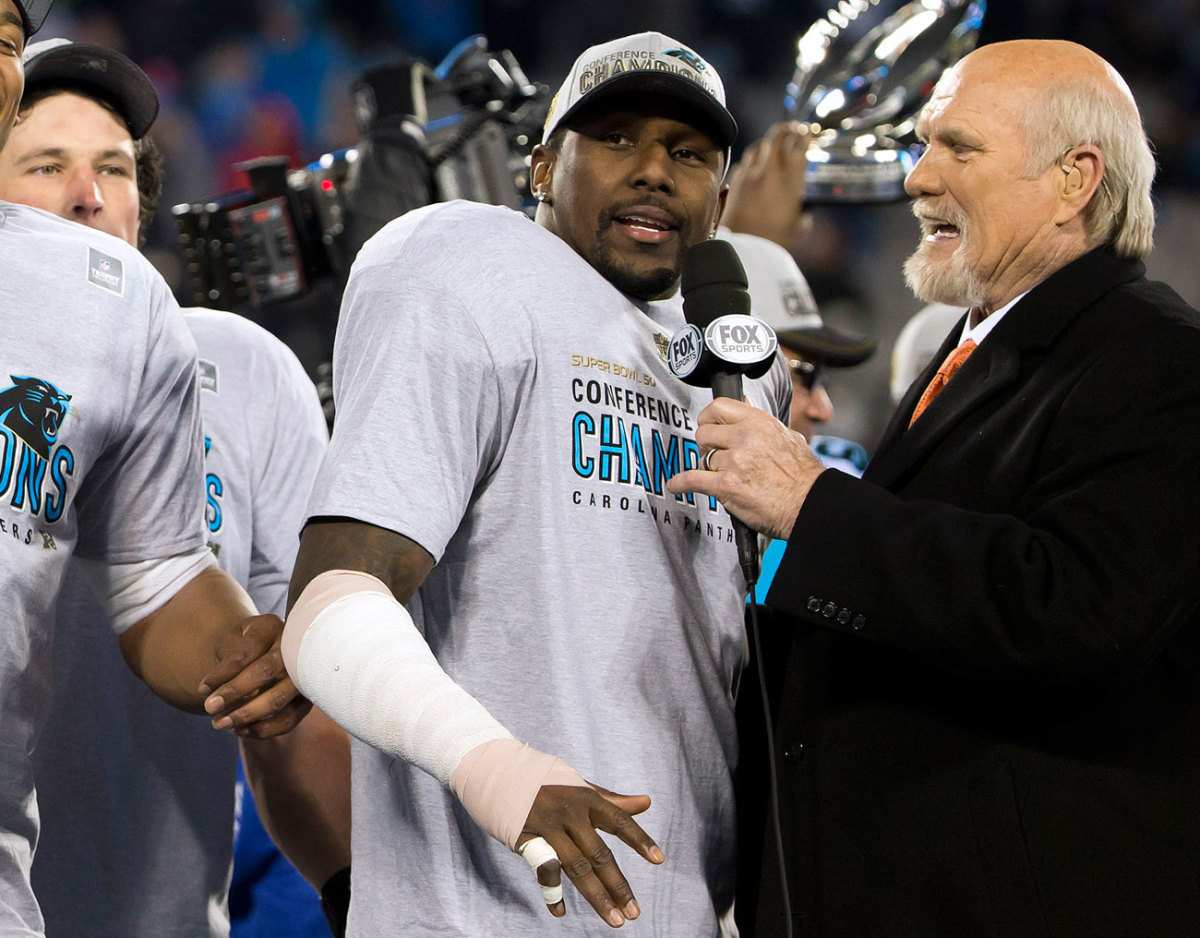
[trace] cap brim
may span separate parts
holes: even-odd
[[[27,39],[40,30],[52,6],[53,0],[16,0],[16,5],[22,16],[25,32]]]
[[[738,131],[737,124],[731,113],[712,96],[694,81],[670,72],[643,72],[634,71],[611,77],[582,97],[558,119],[556,126],[567,126],[576,115],[592,109],[597,103],[617,95],[646,94],[682,100],[709,125],[703,128],[712,135],[715,142],[725,148],[732,146]]]
[[[790,331],[777,331],[778,343],[801,352],[818,356],[824,365],[832,367],[846,367],[859,364],[871,356],[877,347],[873,339],[842,331],[826,325],[820,327]]]
[[[125,120],[134,139],[142,138],[153,124],[159,109],[158,95],[148,77],[135,63],[121,53],[107,47],[72,43],[65,43],[48,49],[30,58],[25,64],[25,94],[50,86],[60,86],[95,94],[113,105]]]

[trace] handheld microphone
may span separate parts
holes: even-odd
[[[750,315],[751,304],[746,274],[733,246],[725,240],[708,240],[689,248],[683,259],[681,286],[685,324],[672,336],[668,349],[668,364],[673,374],[692,386],[711,388],[714,396],[743,400],[743,375],[753,378],[761,377],[770,369],[778,345],[774,329]],[[756,535],[731,513],[740,564],[748,586],[752,588],[757,581],[759,565]]]

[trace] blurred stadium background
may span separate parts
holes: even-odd
[[[185,305],[192,304],[169,206],[246,186],[233,164],[258,155],[287,155],[295,166],[358,141],[359,131],[348,93],[352,81],[367,67],[412,56],[435,65],[466,35],[485,34],[492,50],[509,49],[531,80],[556,87],[575,55],[588,45],[642,29],[657,29],[696,47],[720,69],[746,143],[783,116],[784,86],[791,76],[794,41],[829,5],[829,0],[611,0],[602,2],[533,0],[58,0],[39,38],[61,36],[123,50],[152,76],[163,102],[153,135],[167,157],[167,187],[146,249]],[[981,43],[1013,38],[1069,38],[1083,43],[1108,59],[1124,75],[1135,93],[1160,163],[1156,190],[1159,230],[1150,273],[1171,283],[1192,305],[1200,305],[1200,267],[1193,255],[1200,238],[1200,5],[1193,0],[991,0],[981,34]],[[838,413],[827,431],[872,445],[890,408],[887,387],[890,347],[901,326],[920,306],[903,285],[900,266],[915,242],[915,225],[905,204],[818,208],[811,231],[794,250],[829,321],[875,336],[881,351],[862,368],[827,375]],[[283,336],[313,371],[324,354],[321,330],[265,311],[262,323]],[[885,11],[901,5],[883,0]]]

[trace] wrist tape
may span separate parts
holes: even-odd
[[[450,787],[479,826],[514,850],[539,789],[546,785],[566,785],[590,787],[571,766],[556,757],[540,752],[512,738],[495,740],[479,745],[465,756],[451,776]]]

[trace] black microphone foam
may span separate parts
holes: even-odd
[[[730,314],[750,315],[751,306],[747,275],[731,242],[720,240],[708,240],[695,245],[686,251],[682,264],[681,289],[685,319],[704,330],[715,318]]]
[[[743,266],[732,244],[721,240],[710,240],[693,245],[684,255],[680,288],[683,298],[683,312],[688,324],[703,331],[719,317],[731,314],[749,316],[751,308],[747,277]],[[748,589],[752,591],[757,581],[759,570],[757,536],[739,519],[731,515],[739,561]],[[743,401],[742,378],[745,366],[728,363],[721,363],[704,371],[715,397],[722,396]],[[769,356],[765,361],[769,368]],[[698,382],[685,377],[691,383]]]

